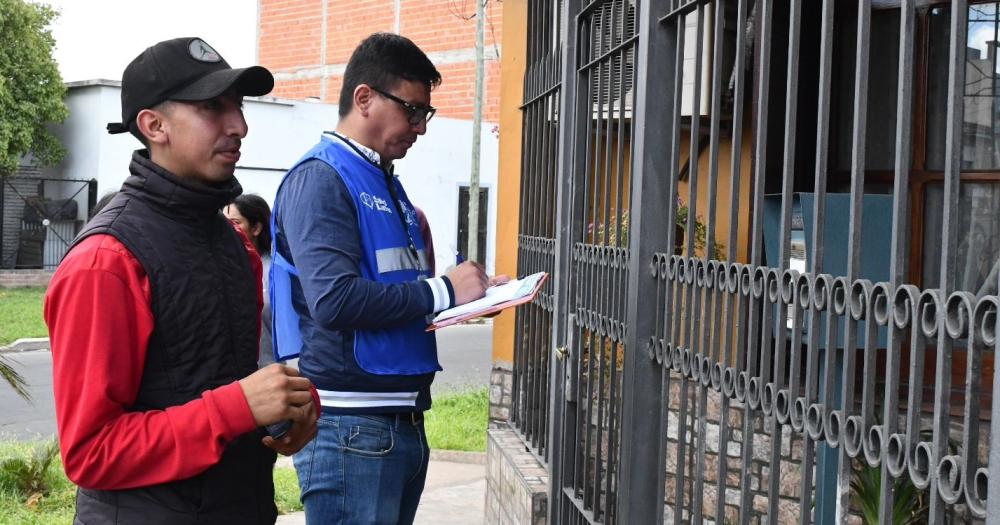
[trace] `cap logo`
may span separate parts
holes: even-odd
[[[198,38],[194,38],[189,45],[189,54],[195,59],[202,62],[211,63],[215,63],[221,61],[221,57],[212,47],[202,40]]]

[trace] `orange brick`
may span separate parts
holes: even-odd
[[[276,71],[294,71],[323,65],[322,43],[323,39],[322,11],[325,1],[327,10],[325,64],[346,64],[351,53],[362,39],[377,31],[394,31],[396,18],[396,0],[260,0],[259,55],[261,64]],[[475,3],[450,0],[400,0],[400,32],[410,38],[428,54],[473,49],[475,44],[475,18],[463,19],[474,14]],[[442,116],[470,119],[472,115],[474,88],[474,62],[437,65],[444,82],[432,95],[432,100]],[[501,42],[502,23],[502,6],[495,0],[487,3],[486,32],[486,98],[484,108],[484,120],[497,122],[499,115],[499,62],[495,51]],[[277,97],[302,98],[320,95],[321,79],[280,81],[275,90]],[[342,79],[338,74],[326,79],[326,102],[337,103]]]

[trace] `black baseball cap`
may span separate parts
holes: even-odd
[[[216,50],[199,37],[185,37],[160,42],[146,49],[127,66],[123,73],[121,94],[122,108],[122,122],[107,124],[107,131],[112,134],[131,132],[138,137],[138,130],[133,127],[139,112],[167,100],[188,101],[210,100],[232,89],[245,96],[261,96],[270,92],[274,84],[274,78],[266,68],[260,66],[232,69]]]

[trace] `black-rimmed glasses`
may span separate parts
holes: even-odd
[[[375,87],[371,87],[372,90],[389,99],[401,105],[407,113],[407,119],[410,124],[415,126],[423,122],[429,122],[436,112],[436,108],[432,106],[422,106],[413,104],[402,99],[387,92]]]

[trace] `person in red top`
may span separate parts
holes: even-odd
[[[290,456],[315,436],[318,400],[310,382],[292,368],[276,364],[256,371],[262,299],[260,258],[250,241],[219,212],[243,190],[233,175],[247,127],[242,112],[242,97],[265,95],[273,86],[273,76],[261,66],[233,70],[210,45],[197,37],[164,41],[147,49],[124,70],[122,85],[122,123],[108,125],[110,133],[129,131],[148,148],[134,152],[125,184],[110,202],[85,226],[56,272],[47,291],[44,314],[51,338],[57,423],[65,473],[78,486],[76,523],[165,524],[228,523],[273,523],[276,518],[271,471],[276,451]],[[291,429],[275,440],[261,427],[291,420]]]

